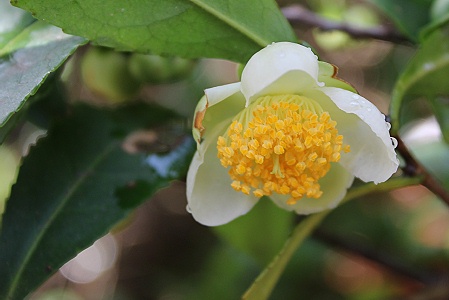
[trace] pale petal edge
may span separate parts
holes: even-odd
[[[399,165],[399,161],[395,152],[393,142],[390,137],[388,125],[383,114],[371,102],[359,95],[340,88],[325,87],[318,89],[322,92],[346,115],[336,112],[331,113],[332,118],[336,117],[337,124],[339,131],[344,137],[344,141],[351,146],[351,152],[342,155],[340,163],[351,171],[357,177],[366,182],[372,181],[376,184],[387,180],[396,172]]]
[[[187,176],[187,193],[188,208],[195,220],[204,225],[211,226],[218,226],[229,222],[240,216],[245,214],[254,206],[258,199],[253,196],[249,196],[234,190],[231,186],[232,181],[228,174],[226,169],[222,167],[217,156],[217,151],[214,143],[209,143],[204,150],[204,155],[200,155],[197,150],[190,165]]]
[[[319,68],[318,81],[322,82],[328,87],[335,87],[344,89],[352,92],[357,93],[356,89],[349,83],[338,77],[338,67],[332,64],[326,62],[320,61],[317,63],[319,64]]]
[[[241,84],[240,82],[235,82],[237,83],[233,83],[219,86],[211,88],[205,89],[204,92],[207,98],[208,106],[209,108],[238,92],[240,92]]]
[[[242,85],[241,89],[247,101],[246,107],[251,101],[264,94],[294,93],[312,84],[318,85],[317,79],[318,77],[318,60],[316,55],[312,52],[310,48],[294,43],[285,42],[274,43],[261,50],[252,56],[243,70],[241,79]],[[291,73],[287,78],[295,84],[283,84],[281,81],[287,73]],[[302,78],[307,78],[307,80],[295,80]],[[297,76],[291,74],[297,74],[301,77],[296,79]],[[271,85],[275,86],[267,90]]]
[[[197,144],[197,148],[200,149],[202,141],[207,139],[207,135],[216,131],[214,128],[225,120],[230,119],[236,115],[244,108],[245,100],[240,91],[240,83],[234,83],[204,90],[206,95],[202,97],[195,110],[192,131],[193,136]]]

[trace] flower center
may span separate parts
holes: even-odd
[[[270,196],[273,192],[284,195],[291,195],[287,203],[292,205],[305,196],[309,198],[319,198],[322,194],[318,180],[327,174],[331,166],[330,162],[338,162],[342,151],[347,152],[351,151],[349,145],[343,145],[343,136],[338,134],[335,121],[331,120],[329,113],[324,111],[318,103],[311,99],[296,95],[277,95],[260,97],[236,116],[224,135],[219,137],[217,143],[218,157],[225,168],[229,168],[229,175],[233,181],[231,185],[236,191],[240,191],[248,195],[252,192],[257,197]]]

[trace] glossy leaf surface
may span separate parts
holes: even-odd
[[[440,124],[444,132],[448,130],[446,121],[449,117],[449,112],[448,105],[445,101],[441,101],[441,97],[445,97],[449,96],[449,86],[447,83],[447,75],[449,71],[449,57],[447,54],[449,50],[449,26],[434,31],[423,43],[422,46],[408,64],[406,68],[397,82],[393,92],[390,110],[392,121],[393,131],[397,131],[402,124],[401,115],[402,107],[408,103],[407,100],[419,97],[425,97],[432,104],[435,109],[438,119],[442,121]]]
[[[47,76],[61,65],[77,47],[86,42],[84,38],[76,37],[65,34],[58,28],[32,18],[30,14],[22,10],[12,7],[6,0],[0,0],[0,143],[12,125],[6,126],[8,120],[14,121],[18,119],[11,117],[24,106],[26,98],[35,93]]]
[[[60,0],[43,1],[27,0],[13,0],[12,4],[32,12],[37,17],[62,28],[65,32],[85,37],[101,45],[113,47],[117,49],[180,56],[190,58],[206,57],[227,59],[245,63],[253,53],[272,42],[279,41],[295,41],[296,37],[274,1],[270,0],[247,1],[235,0],[160,0],[102,1],[82,0],[78,1]]]
[[[75,107],[71,117],[58,123],[49,131],[48,136],[39,141],[24,161],[16,183],[13,187],[3,218],[3,224],[0,241],[0,299],[22,299],[67,261],[107,232],[114,225],[122,219],[134,208],[148,198],[158,189],[168,184],[172,177],[160,173],[146,162],[146,154],[129,154],[122,149],[123,138],[134,129],[160,124],[173,115],[156,107],[138,106],[116,111],[98,110],[84,106]],[[176,152],[178,156],[169,167],[174,170],[176,176],[180,176],[177,170],[184,172],[183,168],[192,155],[193,143],[190,139],[183,144],[184,150]],[[186,160],[179,164],[174,163],[180,160]]]
[[[416,41],[418,40],[420,30],[429,23],[430,19],[429,13],[432,1],[430,0],[368,0],[372,3],[380,8],[387,16],[391,18],[400,31],[408,36],[411,40]]]

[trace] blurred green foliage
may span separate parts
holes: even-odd
[[[449,187],[449,167],[448,40],[449,0],[278,1],[279,6],[300,5],[309,14],[367,32],[382,26],[402,36],[400,40],[388,39],[384,41],[360,40],[343,31],[321,32],[319,22],[309,30],[301,25],[291,28],[274,1],[184,0],[156,1],[133,0],[125,3],[84,1],[40,1],[18,0],[11,2],[27,11],[15,8],[5,0],[0,0],[0,149],[0,210],[6,204],[0,236],[0,296],[7,299],[22,299],[55,273],[50,285],[59,287],[53,292],[44,286],[30,299],[89,299],[89,292],[104,289],[104,299],[238,299],[279,251],[293,229],[303,218],[277,208],[269,199],[262,199],[250,213],[224,226],[209,230],[196,224],[186,212],[184,179],[195,147],[189,132],[196,100],[200,98],[205,88],[238,80],[237,66],[229,62],[202,58],[219,58],[244,64],[252,54],[273,41],[306,41],[322,58],[339,66],[342,77],[379,106],[385,114],[390,104],[393,132],[403,137],[411,152],[447,191]],[[270,299],[349,299],[353,300],[405,298],[420,293],[423,286],[432,290],[449,271],[448,252],[449,214],[447,208],[425,189],[416,187],[364,197],[346,204],[329,214],[316,233],[304,242],[292,258]],[[104,274],[109,279],[81,286],[64,279],[57,271],[59,267],[117,225],[122,246],[119,264]],[[420,131],[419,120],[434,116],[438,122],[414,143],[405,138]],[[82,47],[88,40],[94,44]],[[10,188],[17,175],[17,184]]]

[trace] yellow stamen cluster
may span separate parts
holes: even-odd
[[[231,185],[236,191],[240,191],[248,195],[252,192],[257,197],[268,196],[274,193],[291,196],[287,202],[292,205],[305,196],[309,198],[319,198],[322,194],[318,180],[324,176],[329,170],[332,162],[339,162],[341,151],[350,152],[349,145],[343,146],[343,136],[338,134],[335,121],[331,120],[329,113],[324,111],[315,101],[298,95],[278,95],[261,97],[240,113],[233,121],[224,135],[219,137],[217,142],[218,156],[223,167],[230,167],[229,174],[233,181]]]

